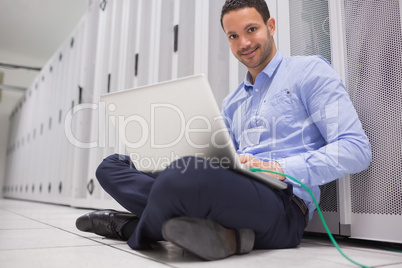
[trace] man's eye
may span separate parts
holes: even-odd
[[[257,28],[253,27],[249,29],[249,32],[253,32],[257,30],[255,29]]]
[[[229,38],[230,39],[234,39],[238,36],[236,35],[232,34],[234,35],[230,35]]]

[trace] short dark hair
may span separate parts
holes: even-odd
[[[223,27],[223,22],[222,24],[223,16],[231,11],[233,11],[248,7],[255,8],[261,16],[264,22],[266,23],[270,17],[270,13],[267,5],[265,1],[266,0],[226,0],[226,1],[222,8],[221,15],[221,20],[220,18],[222,29]]]

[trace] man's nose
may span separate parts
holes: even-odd
[[[242,48],[246,48],[250,46],[251,44],[251,43],[250,39],[246,36],[241,36],[240,39],[240,47]]]

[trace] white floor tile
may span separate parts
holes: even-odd
[[[161,242],[156,244],[154,250],[140,251],[132,250],[125,242],[101,237],[94,234],[80,231],[75,228],[75,219],[89,211],[69,207],[5,199],[0,199],[0,267],[14,268],[19,267],[92,267],[96,268],[109,267],[177,267],[181,268],[194,267],[228,267],[232,268],[249,267],[331,267],[358,267],[344,259],[328,239],[322,238],[306,238],[298,248],[277,250],[254,250],[250,254],[231,257],[223,260],[212,262],[203,261],[192,254],[168,242]],[[350,240],[337,241],[345,254],[359,263],[370,266],[393,268],[402,267],[402,253],[384,250],[365,243],[357,244]]]
[[[79,268],[81,267],[86,268],[90,267],[103,268],[110,268],[139,267],[143,268],[150,267],[152,268],[165,267],[167,266],[156,261],[139,257],[138,256],[105,246],[97,246],[52,248],[44,249],[38,249],[11,251],[0,251],[0,259],[1,267],[14,268],[39,267],[66,268]]]
[[[41,229],[50,228],[47,225],[39,222],[22,217],[18,217],[20,218],[8,219],[1,218],[0,225],[0,230],[4,230],[23,229]]]
[[[71,234],[61,230],[51,228],[49,229],[29,229],[7,230],[0,230],[0,250],[34,249],[39,248],[66,247],[75,246],[87,246],[98,245],[96,242]]]

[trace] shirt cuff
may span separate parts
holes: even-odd
[[[276,161],[281,165],[284,174],[285,174],[289,175],[293,177],[304,184],[309,184],[309,176],[305,161],[302,156],[298,155],[286,158],[284,158]],[[300,184],[287,177],[285,181],[290,183],[299,187],[301,186]]]

